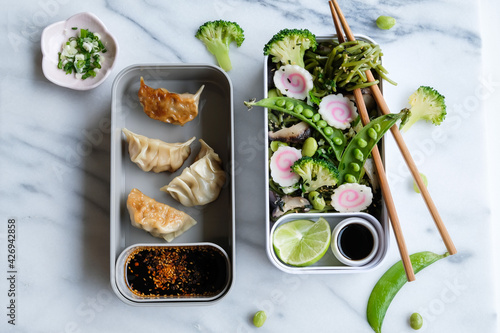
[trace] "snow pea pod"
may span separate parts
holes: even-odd
[[[269,97],[258,101],[245,101],[244,104],[249,108],[257,106],[279,111],[293,116],[305,122],[321,134],[332,148],[336,157],[340,162],[342,153],[346,145],[347,141],[342,131],[333,127],[327,126],[325,121],[321,117],[315,108],[302,101],[293,98],[285,97]]]
[[[405,271],[402,262],[399,261],[386,271],[379,280],[374,287],[369,298],[367,308],[367,319],[369,324],[376,333],[380,333],[385,315],[389,306],[399,290],[400,290],[407,281]],[[442,255],[439,255],[429,251],[424,251],[410,255],[410,260],[415,274],[435,262],[448,256],[448,252]]]
[[[397,114],[389,114],[380,116],[369,123],[365,126],[353,137],[342,156],[338,167],[339,173],[339,184],[346,183],[344,182],[353,183],[358,182],[365,162],[374,146],[393,125],[406,114],[406,111],[402,111]]]

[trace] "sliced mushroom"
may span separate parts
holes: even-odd
[[[364,168],[365,172],[369,179],[372,186],[372,188],[374,192],[378,190],[379,186],[379,181],[376,168],[374,163],[373,158],[369,158],[365,161]]]
[[[363,88],[361,90],[364,102],[365,102],[366,108],[369,113],[372,110],[377,108],[377,106],[373,96],[370,89],[368,88]],[[355,102],[355,99],[353,94],[349,94],[344,96],[348,97],[351,101]]]
[[[269,132],[268,134],[270,141],[294,142],[302,142],[311,135],[311,130],[308,124],[304,122],[300,122],[290,127],[281,129],[275,132]]]
[[[297,208],[301,208],[305,210],[310,208],[311,206],[310,202],[306,198],[300,197],[294,197],[285,195],[277,202],[277,206],[273,212],[272,216],[275,218],[278,218],[284,214],[289,211]]]

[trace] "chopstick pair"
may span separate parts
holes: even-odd
[[[372,155],[379,177],[382,191],[386,204],[389,216],[395,235],[403,265],[409,282],[415,280],[415,276],[399,221],[394,203],[385,172],[381,157],[376,145],[372,151]],[[417,167],[409,151],[397,126],[395,125],[390,129],[415,181],[434,220],[440,234],[450,255],[456,254],[457,251],[449,234],[426,187],[421,178]],[[344,33],[349,41],[354,41],[355,38],[336,0],[330,0],[329,3],[339,43],[345,42]],[[354,96],[364,126],[370,121],[364,101],[360,89],[354,89]],[[387,105],[377,84],[370,86],[374,98],[382,113],[387,114],[391,113]],[[368,81],[372,82],[375,80],[370,69],[365,72]]]

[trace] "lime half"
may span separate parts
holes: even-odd
[[[331,232],[329,224],[323,217],[316,222],[309,220],[296,220],[285,223],[276,228],[273,237],[273,246],[276,254],[281,261],[292,266],[306,266],[311,265],[318,261],[326,252],[330,246],[331,236]]]

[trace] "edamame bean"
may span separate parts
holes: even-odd
[[[270,145],[270,147],[273,152],[277,151],[279,147],[284,146],[288,146],[288,144],[284,142],[278,141],[272,141]]]
[[[376,21],[376,25],[381,29],[386,30],[391,29],[396,23],[396,22],[395,18],[388,16],[387,16],[381,15],[383,16],[379,16]]]
[[[303,145],[302,148],[302,156],[307,156],[311,157],[316,153],[318,146],[316,139],[314,137],[310,137],[305,140]]]
[[[320,120],[316,123],[319,128],[323,128],[327,126],[328,125],[326,121],[324,120]]]
[[[316,123],[320,120],[321,120],[321,115],[319,113],[315,113],[312,117],[311,120]]]
[[[254,326],[259,327],[263,326],[267,318],[266,313],[263,311],[259,311],[254,315],[253,320],[253,322]]]
[[[285,104],[285,108],[290,111],[294,110],[295,106],[293,102],[289,101],[288,100]]]
[[[279,96],[276,89],[272,89],[268,91],[268,97],[275,97]]]
[[[407,281],[406,275],[402,261],[399,261],[386,271],[378,281],[371,292],[368,302],[367,309],[367,319],[369,324],[376,333],[381,333],[381,330],[384,318],[389,306],[399,290],[400,290]],[[410,259],[415,274],[435,262],[450,255],[447,251],[444,255],[440,255],[427,251],[411,254]]]
[[[303,116],[307,118],[312,118],[314,114],[314,111],[310,109],[305,109],[302,113]]]
[[[325,134],[329,136],[333,135],[333,128],[328,126],[329,127],[325,127],[323,130]]]
[[[381,116],[375,119],[362,128],[353,138],[345,149],[339,164],[339,185],[346,181],[351,183],[354,178],[357,182],[361,177],[362,167],[373,148],[388,130],[401,118],[406,115],[407,111],[404,110],[397,114],[389,114]],[[356,163],[360,166],[359,170],[355,171],[349,168],[352,163]],[[348,173],[350,176],[348,181],[345,177]],[[379,128],[379,133],[374,129],[375,127]],[[373,133],[375,133],[375,137],[373,137]]]
[[[413,313],[410,317],[410,327],[415,330],[419,330],[423,325],[423,320],[422,316],[418,313]]]
[[[308,198],[314,209],[318,210],[322,210],[324,209],[326,205],[325,201],[323,197],[320,193],[316,191],[313,191],[308,194]]]
[[[304,111],[304,107],[303,106],[299,104],[300,105],[296,105],[294,109],[295,112],[299,114],[302,113],[303,109]]]

